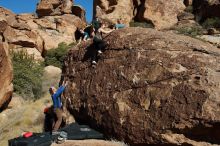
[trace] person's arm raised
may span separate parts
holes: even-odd
[[[107,34],[112,32],[114,30],[110,29],[112,30],[108,30],[100,29],[100,32]]]

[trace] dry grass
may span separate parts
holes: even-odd
[[[44,117],[43,110],[45,106],[45,104],[50,98],[48,94],[46,96],[41,99],[31,103],[32,102],[25,102],[25,104],[20,107],[17,107],[3,111],[0,115],[0,119],[5,119],[0,121],[0,146],[7,146],[8,144],[8,140],[19,136],[24,132],[28,131],[35,132],[42,132],[43,128]]]
[[[48,92],[49,87],[52,85],[58,84],[58,83],[60,79],[60,74],[50,75],[51,74],[46,74],[44,73],[42,86],[44,90],[44,96],[34,102],[35,101],[25,101],[23,105],[17,106],[17,105],[0,113],[0,146],[7,146],[8,144],[8,140],[19,136],[24,132],[28,131],[35,132],[43,132],[44,115],[43,111],[45,107],[52,104],[51,102],[51,98]]]

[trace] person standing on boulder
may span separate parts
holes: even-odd
[[[56,116],[57,120],[53,125],[53,131],[57,131],[59,129],[63,119],[63,113],[62,108],[61,95],[64,91],[66,86],[67,86],[68,82],[64,82],[66,83],[62,82],[64,83],[58,88],[58,89],[57,91],[55,87],[51,87],[49,88],[49,92],[50,92],[53,103],[54,112]]]
[[[92,33],[93,39],[93,43],[95,48],[93,49],[95,50],[92,57],[92,64],[96,64],[97,59],[97,55],[102,53],[102,50],[104,50],[106,46],[107,45],[105,41],[103,41],[102,33],[103,35],[103,33],[107,34],[113,31],[114,30],[105,30],[104,27],[105,29],[105,25],[104,23],[100,23],[101,27],[98,29],[96,33],[94,32]]]
[[[84,42],[88,40],[89,40],[90,36],[89,38],[89,33],[85,31],[83,30],[85,29],[79,29],[80,34],[80,38],[78,44],[77,45],[81,43],[83,41]]]

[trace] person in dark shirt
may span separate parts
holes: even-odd
[[[88,32],[86,32],[82,29],[79,30],[81,34],[81,40],[85,41],[89,39],[89,36]]]
[[[54,87],[50,87],[49,92],[50,92],[53,103],[54,112],[57,118],[57,120],[54,125],[53,127],[53,131],[57,131],[59,128],[62,122],[63,117],[62,104],[61,99],[61,95],[64,91],[66,86],[67,86],[67,81],[64,85],[64,82],[56,91],[56,88]]]
[[[95,18],[92,23],[92,24],[94,28],[96,34],[98,30],[101,26],[101,23],[98,17],[95,17]]]
[[[97,56],[97,55],[102,53],[102,50],[104,50],[106,46],[107,45],[105,41],[103,41],[102,33],[108,34],[109,33],[113,31],[114,30],[105,30],[105,24],[103,23],[101,23],[101,27],[98,29],[96,33],[94,31],[92,34],[93,38],[93,42],[95,49],[95,51],[92,57],[92,64],[96,65],[94,64],[96,64]]]

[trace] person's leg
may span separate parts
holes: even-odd
[[[53,128],[53,131],[57,131],[59,128],[62,122],[62,110],[58,108],[55,110],[55,112],[57,119],[57,120]]]
[[[96,64],[97,58],[97,48],[98,44],[96,43],[94,43],[94,47],[92,53],[92,57],[91,57],[93,65],[94,64]]]
[[[101,54],[103,50],[104,52],[106,45],[105,41],[101,40],[103,41],[99,42],[98,46],[97,44],[98,53]]]

